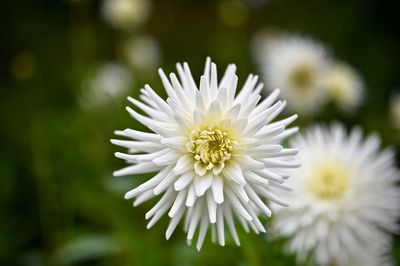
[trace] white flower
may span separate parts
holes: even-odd
[[[136,27],[146,22],[149,16],[151,5],[148,0],[103,0],[101,11],[104,19],[114,27],[119,29],[128,30]]]
[[[132,68],[136,70],[147,71],[154,69],[159,66],[161,54],[159,46],[157,42],[153,38],[146,36],[139,36],[141,37],[133,38],[129,39],[123,46],[123,51],[126,58],[129,64]]]
[[[324,85],[327,90],[330,97],[335,104],[345,110],[349,110],[353,109],[359,105],[362,99],[363,95],[363,83],[361,78],[356,71],[349,66],[343,63],[335,62],[331,67],[326,76],[325,80]]]
[[[329,59],[327,51],[323,45],[313,40],[302,37],[282,34],[283,35],[267,42],[258,59],[264,74],[264,79],[268,89],[281,88],[283,97],[287,99],[289,104],[288,107],[294,110],[305,114],[309,114],[319,109],[326,101],[326,90],[323,89],[323,84],[324,76],[329,67]]]
[[[288,247],[291,252],[295,252],[300,261],[305,260],[308,256],[312,256],[318,265],[347,265],[369,249],[382,249],[387,246],[386,231],[396,231],[398,227],[396,222],[400,215],[399,210],[400,191],[396,184],[399,179],[399,171],[395,168],[394,153],[389,149],[379,151],[380,139],[372,135],[363,141],[361,129],[355,129],[348,135],[343,127],[337,123],[328,128],[317,126],[309,130],[302,136],[297,136],[290,144],[300,150],[299,156],[302,166],[298,171],[293,171],[292,176],[288,183],[293,189],[292,193],[286,195],[291,204],[290,208],[276,210],[274,227],[280,235],[290,238]]]
[[[84,84],[82,93],[80,101],[83,106],[95,107],[96,106],[101,105],[107,102],[111,99],[120,97],[125,94],[133,82],[133,78],[127,69],[123,66],[119,64],[115,63],[106,63],[108,64],[101,65],[88,79]]]
[[[374,243],[369,243],[369,246],[363,249],[362,253],[356,255],[350,258],[349,263],[345,266],[361,266],[359,265],[366,266],[394,266],[392,259],[389,254],[389,252],[392,248],[391,238],[387,236],[381,235],[377,237],[379,237],[383,240],[383,244],[379,242],[376,246]]]
[[[220,245],[225,245],[224,223],[226,223],[236,244],[240,245],[234,222],[236,216],[247,232],[249,226],[257,233],[266,231],[256,214],[262,213],[269,217],[272,213],[264,200],[273,201],[282,205],[287,204],[271,191],[271,187],[285,187],[284,182],[287,175],[282,174],[282,169],[295,167],[299,164],[291,158],[298,150],[284,148],[279,144],[282,140],[296,132],[297,128],[285,130],[286,126],[296,119],[297,115],[275,122],[271,121],[285,108],[286,102],[276,100],[280,92],[276,90],[260,102],[261,83],[257,85],[258,77],[250,74],[241,90],[236,95],[237,79],[235,65],[228,66],[222,79],[218,82],[216,65],[208,59],[198,87],[193,79],[187,63],[177,65],[179,77],[171,73],[169,80],[161,69],[159,73],[168,97],[166,101],[161,98],[147,85],[141,91],[140,101],[129,97],[129,101],[146,115],[141,114],[129,107],[126,108],[132,117],[150,129],[152,133],[129,129],[115,132],[119,135],[136,140],[112,140],[113,144],[128,148],[131,154],[117,152],[115,156],[127,161],[131,165],[114,173],[117,176],[158,172],[155,176],[136,188],[126,193],[125,199],[136,197],[134,207],[151,198],[163,194],[160,200],[146,215],[146,219],[150,219],[147,228],[152,227],[166,212],[171,219],[165,237],[169,238],[182,218],[185,217],[185,228],[189,244],[198,226],[197,250],[201,248],[210,223],[212,232],[217,234]]]

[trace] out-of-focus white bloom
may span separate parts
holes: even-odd
[[[316,111],[320,106],[326,102],[326,90],[323,89],[323,82],[325,74],[329,67],[329,60],[327,52],[323,45],[313,40],[304,37],[288,35],[282,35],[270,41],[266,44],[263,52],[259,55],[259,59],[264,75],[263,74],[268,90],[277,87],[282,89],[282,94],[288,101],[288,107],[296,111],[306,114]]]
[[[134,28],[146,22],[149,16],[151,7],[151,3],[147,0],[103,0],[101,11],[104,19],[114,27],[120,29],[126,30]]]
[[[288,183],[294,190],[286,196],[291,204],[290,208],[282,209],[278,207],[275,218],[274,227],[280,235],[290,238],[288,247],[291,252],[295,252],[300,261],[305,260],[308,256],[312,256],[318,265],[348,265],[352,262],[356,262],[360,254],[364,254],[369,250],[384,250],[388,245],[388,241],[385,235],[386,231],[396,231],[398,227],[400,191],[397,185],[399,178],[399,172],[395,166],[394,153],[389,148],[379,152],[380,139],[372,135],[363,141],[361,129],[355,129],[348,135],[343,127],[337,123],[328,128],[317,126],[309,130],[302,136],[298,136],[291,141],[291,145],[302,151],[299,155],[302,167],[293,173]]]
[[[390,102],[390,114],[393,125],[397,128],[400,129],[400,93],[392,95]]]
[[[82,105],[91,107],[103,104],[113,98],[117,98],[123,96],[132,85],[133,81],[132,77],[129,71],[123,66],[119,64],[115,63],[109,63],[104,65],[103,65],[92,74],[84,84],[83,89],[81,100]]]
[[[369,243],[369,246],[364,249],[362,253],[356,255],[350,258],[349,263],[345,266],[361,266],[359,265],[366,266],[394,266],[393,261],[389,254],[389,252],[392,248],[391,238],[386,235],[381,234],[379,237],[383,240],[383,244],[379,242],[376,246],[374,243]]]
[[[149,71],[158,67],[161,58],[159,46],[157,42],[153,38],[146,36],[140,36],[142,37],[133,38],[127,41],[123,46],[123,52],[130,66],[134,69],[145,71]]]
[[[286,129],[286,126],[296,119],[297,115],[275,122],[271,122],[286,106],[286,101],[277,101],[280,90],[276,90],[260,103],[262,84],[257,85],[258,77],[250,74],[240,92],[236,94],[237,79],[235,65],[228,66],[222,78],[218,83],[216,65],[208,58],[199,86],[195,83],[187,63],[177,64],[178,76],[170,73],[169,80],[162,70],[158,70],[169,99],[163,100],[147,85],[141,91],[141,101],[131,98],[127,99],[146,115],[141,114],[129,107],[126,108],[132,117],[147,127],[153,132],[144,132],[131,129],[116,131],[117,135],[126,137],[132,140],[110,140],[113,144],[128,148],[129,154],[117,152],[115,156],[125,160],[131,165],[114,173],[115,176],[132,175],[158,172],[155,176],[136,188],[126,193],[125,199],[136,197],[134,206],[162,194],[161,199],[146,215],[146,219],[150,219],[147,228],[152,227],[166,212],[171,219],[165,237],[169,238],[183,217],[185,221],[184,229],[187,233],[187,238],[190,243],[198,226],[197,250],[201,248],[210,223],[213,232],[217,234],[220,245],[225,245],[224,224],[226,223],[236,244],[240,245],[234,222],[236,216],[247,232],[251,228],[257,233],[266,231],[256,214],[262,213],[269,217],[272,213],[264,200],[269,200],[281,205],[287,204],[271,191],[271,187],[284,187],[286,175],[282,174],[282,169],[297,167],[298,163],[292,157],[298,150],[283,148],[280,144],[282,140],[296,132],[297,128]]]
[[[346,64],[337,62],[332,65],[326,76],[324,87],[328,90],[329,95],[333,102],[339,107],[345,110],[349,110],[353,109],[359,105],[362,99],[363,95],[363,83],[361,78],[356,71]]]

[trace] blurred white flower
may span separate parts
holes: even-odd
[[[280,235],[290,238],[288,247],[290,252],[296,253],[299,261],[303,261],[311,255],[318,265],[349,265],[368,250],[385,250],[389,243],[385,235],[386,231],[397,231],[398,227],[400,191],[397,185],[399,178],[399,172],[395,165],[394,153],[389,148],[379,152],[380,139],[372,135],[363,141],[361,129],[355,129],[348,135],[343,127],[337,123],[328,128],[317,126],[309,130],[302,136],[298,136],[291,141],[291,145],[297,148],[302,152],[298,155],[303,166],[293,173],[288,183],[293,189],[292,193],[287,193],[287,198],[291,204],[290,208],[278,208],[276,213],[274,227]]]
[[[267,42],[258,57],[264,75],[263,75],[268,89],[272,89],[277,87],[282,89],[282,94],[288,101],[288,107],[304,114],[309,114],[318,110],[320,106],[326,102],[326,91],[322,88],[324,76],[329,66],[329,60],[326,48],[321,44],[311,39],[294,35],[288,35],[284,34]]]
[[[393,125],[398,129],[400,129],[400,93],[396,94],[394,94],[391,96],[390,105],[390,114]]]
[[[129,65],[134,69],[144,71],[149,71],[155,69],[160,64],[161,56],[160,49],[158,44],[156,40],[150,37],[146,36],[140,36],[142,37],[132,38],[126,42],[123,46],[123,52],[127,60]]]
[[[104,104],[111,99],[120,97],[126,94],[128,90],[133,83],[132,77],[129,71],[123,66],[119,64],[115,63],[108,63],[101,66],[93,73],[89,76],[88,80],[84,83],[81,97],[80,101],[83,106],[92,107]]]
[[[349,66],[343,63],[336,62],[332,65],[330,69],[327,73],[325,81],[324,86],[328,91],[328,93],[332,101],[339,107],[345,110],[349,111],[353,109],[359,105],[363,97],[363,92],[364,86],[361,78],[357,72]]]
[[[385,241],[383,245],[382,244],[374,245],[374,243],[369,243],[369,246],[364,248],[363,252],[352,257],[349,262],[346,266],[361,266],[359,265],[366,266],[395,266],[392,259],[389,254],[389,253],[392,248],[391,237],[386,236],[381,234],[379,237]]]
[[[297,167],[298,163],[291,159],[297,150],[283,148],[280,144],[282,140],[296,132],[298,128],[286,129],[286,126],[296,119],[296,115],[276,122],[270,123],[285,107],[286,101],[276,101],[280,90],[276,90],[260,103],[262,84],[257,85],[258,77],[250,74],[240,92],[236,94],[237,79],[235,65],[228,66],[222,79],[218,82],[216,65],[208,59],[198,87],[192,77],[188,64],[177,64],[179,78],[173,73],[167,78],[163,71],[158,70],[168,97],[166,101],[161,98],[147,85],[142,90],[141,101],[128,97],[130,102],[147,115],[140,114],[128,106],[127,110],[132,117],[150,129],[153,133],[127,129],[115,133],[134,140],[110,140],[113,144],[128,148],[129,154],[117,152],[115,156],[125,160],[131,165],[114,173],[115,176],[132,175],[158,172],[155,176],[136,188],[126,193],[125,199],[136,197],[134,207],[158,195],[164,194],[158,202],[146,215],[146,219],[151,219],[146,228],[152,227],[167,211],[171,220],[166,232],[167,240],[184,216],[188,242],[190,243],[198,226],[197,250],[201,248],[210,223],[213,234],[217,234],[220,245],[225,245],[224,224],[225,221],[236,244],[240,245],[234,222],[236,216],[246,231],[251,228],[257,233],[266,231],[256,214],[262,213],[269,217],[272,213],[264,200],[268,200],[283,205],[287,204],[270,191],[272,186],[284,187],[283,183],[288,176],[282,174],[281,169]]]
[[[114,27],[118,29],[128,30],[136,27],[144,23],[148,20],[150,12],[151,6],[150,1],[146,0],[103,0],[101,10],[104,19]]]

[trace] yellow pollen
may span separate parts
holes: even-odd
[[[303,65],[297,66],[292,72],[291,74],[290,81],[295,87],[302,91],[306,90],[312,86],[314,78],[314,69],[310,66],[309,66],[305,64]]]
[[[311,193],[317,198],[321,200],[329,200],[342,199],[346,192],[347,192],[350,185],[349,172],[344,166],[336,162],[322,165],[315,168],[312,172],[307,182],[307,186]]]
[[[230,139],[226,131],[221,130],[216,127],[200,130],[194,129],[190,135],[190,140],[186,143],[186,147],[189,152],[193,153],[195,161],[195,169],[198,175],[204,175],[207,171],[212,170],[214,174],[220,173],[224,166],[226,161],[230,159],[232,155],[232,151],[234,147],[237,144],[235,140]]]

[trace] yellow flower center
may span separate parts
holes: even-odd
[[[349,78],[345,77],[344,74],[338,73],[336,73],[329,86],[328,85],[328,90],[330,93],[333,99],[337,101],[339,103],[345,102],[351,95],[352,84],[350,83]]]
[[[302,91],[307,90],[311,87],[314,81],[314,70],[311,66],[304,64],[305,65],[300,65],[293,69],[293,70],[290,77],[290,81],[292,85]]]
[[[189,152],[193,153],[195,161],[195,165],[194,165],[196,173],[201,176],[205,175],[208,171],[212,171],[216,175],[220,173],[225,166],[225,162],[229,160],[232,155],[232,151],[237,142],[229,138],[228,133],[215,127],[202,130],[194,129],[190,135],[190,140],[186,143],[186,147]]]
[[[313,170],[307,182],[307,186],[311,193],[317,198],[323,200],[329,200],[342,199],[346,192],[347,192],[350,185],[349,172],[347,168],[342,165],[336,162],[337,163],[331,163],[319,166],[314,169]]]

